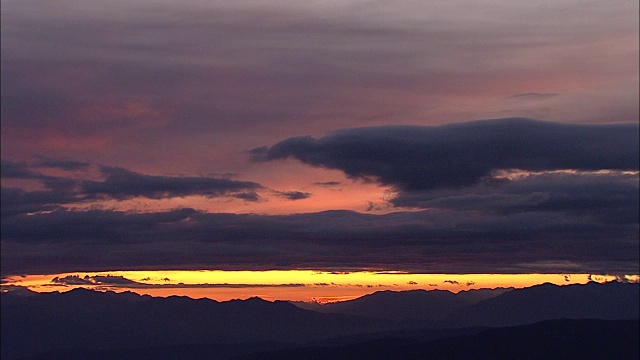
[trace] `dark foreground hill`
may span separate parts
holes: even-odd
[[[528,325],[480,330],[472,330],[470,334],[458,336],[451,335],[447,338],[429,341],[421,341],[414,338],[390,337],[346,345],[334,345],[329,341],[322,346],[303,347],[273,343],[222,345],[201,344],[121,349],[79,350],[56,350],[26,358],[31,360],[60,359],[70,360],[99,359],[157,359],[271,360],[280,359],[300,360],[329,359],[345,360],[418,359],[622,359],[636,359],[640,356],[639,333],[640,323],[636,320],[551,320]]]
[[[486,359],[636,359],[640,356],[639,329],[640,323],[636,320],[552,320],[529,325],[490,329],[470,335],[426,342],[413,339],[394,338],[380,339],[352,345],[333,347],[329,346],[292,349],[258,353],[238,357],[237,360],[262,360],[281,359],[298,360],[331,359],[335,360],[428,359],[447,359],[451,360]]]

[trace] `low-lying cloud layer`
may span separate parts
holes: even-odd
[[[2,223],[2,268],[5,273],[52,271],[79,271],[116,269],[292,269],[296,268],[355,269],[391,269],[445,273],[502,272],[599,272],[637,273],[638,269],[638,224],[554,212],[512,213],[499,215],[483,214],[476,211],[427,211],[373,215],[344,211],[279,216],[220,214],[207,214],[188,209],[168,212],[139,214],[113,211],[59,211],[4,219]]]

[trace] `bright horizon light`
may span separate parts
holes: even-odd
[[[338,272],[311,270],[224,271],[220,270],[198,270],[194,271],[172,270],[75,272],[55,274],[21,275],[8,276],[2,279],[3,290],[16,286],[22,286],[36,292],[66,291],[81,287],[100,291],[133,292],[138,294],[163,297],[172,296],[187,296],[193,298],[207,298],[220,301],[258,297],[268,300],[315,301],[321,303],[348,300],[378,291],[389,290],[395,291],[418,290],[447,290],[455,293],[471,289],[522,288],[545,283],[552,283],[557,285],[584,284],[591,281],[600,282],[618,281],[627,282],[640,282],[640,275],[582,274],[423,274],[392,271],[366,271]]]

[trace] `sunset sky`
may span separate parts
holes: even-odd
[[[1,0],[1,271],[3,286],[22,285],[41,291],[82,286],[163,295],[176,294],[225,298],[259,296],[271,299],[347,298],[379,289],[463,289],[479,287],[526,286],[540,282],[639,281],[639,1],[355,1],[327,1]]]

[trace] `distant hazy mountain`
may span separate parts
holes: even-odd
[[[456,294],[445,290],[416,290],[396,292],[392,291],[381,291],[352,300],[348,301],[333,303],[306,308],[323,313],[337,313],[362,316],[381,319],[400,320],[442,321],[452,313],[464,307],[478,302],[482,300],[498,296],[513,289],[501,289],[486,289],[462,291]]]
[[[640,317],[640,285],[614,282],[602,284],[591,282],[584,285],[577,284],[560,286],[549,283],[522,289],[487,289],[454,293],[439,290],[431,291],[418,290],[397,292],[389,291],[377,292],[354,300],[317,306],[309,308],[322,313],[336,313],[369,317],[378,319],[399,320],[414,324],[422,323],[424,327],[507,326],[526,324],[552,319],[634,319]]]
[[[41,354],[61,354],[59,358],[99,358],[98,354],[106,354],[104,358],[126,358],[125,354],[157,351],[167,355],[191,351],[215,359],[226,359],[232,356],[259,351],[314,345],[348,346],[368,341],[398,338],[422,342],[462,335],[469,336],[483,330],[476,326],[501,326],[530,323],[550,319],[637,319],[640,306],[639,285],[615,283],[602,284],[592,283],[586,285],[557,286],[548,284],[510,291],[482,301],[488,293],[408,292],[382,292],[341,304],[334,304],[327,308],[342,314],[309,311],[281,301],[269,302],[256,298],[223,302],[183,297],[156,298],[129,293],[102,293],[79,289],[63,293],[36,294],[21,290],[1,294],[2,324],[1,340],[2,360]],[[436,326],[449,329],[435,331]]]
[[[629,319],[637,319],[640,315],[640,285],[614,282],[603,284],[591,282],[584,285],[579,284],[560,286],[548,283],[505,293],[499,296],[470,305],[451,315],[449,320],[465,326],[508,326],[526,324],[552,319],[604,319],[608,320]]]

